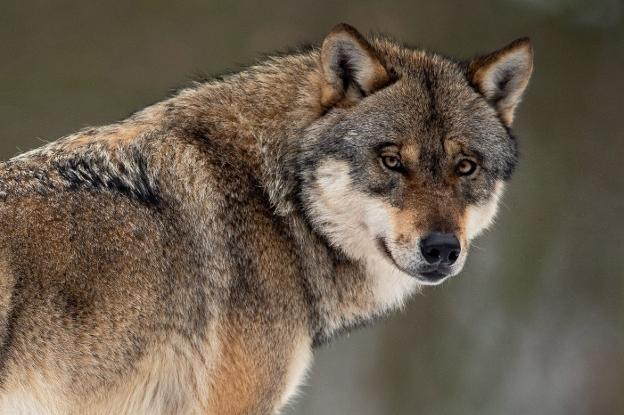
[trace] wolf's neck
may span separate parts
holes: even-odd
[[[365,259],[354,260],[335,247],[313,230],[305,219],[295,212],[291,216],[291,226],[301,252],[301,265],[310,311],[311,331],[316,344],[322,344],[343,333],[364,325],[404,305],[409,296],[420,289],[415,279],[399,270],[385,258],[371,244],[365,255]]]
[[[190,89],[181,91],[177,96],[154,107],[165,119],[169,119],[178,128],[192,128],[208,139],[230,144],[244,155],[244,162],[251,168],[266,191],[272,204],[280,214],[292,210],[291,198],[295,183],[296,155],[304,131],[311,123],[322,115],[320,92],[321,75],[317,50],[306,54],[271,59],[220,81],[209,82]]]

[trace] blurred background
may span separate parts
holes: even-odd
[[[319,350],[305,388],[286,414],[464,414],[624,414],[624,100],[624,5],[621,0],[597,0],[345,1],[175,1],[155,0],[110,2],[2,0],[0,18],[0,159],[4,159],[89,125],[108,124],[160,99],[198,77],[235,69],[273,51],[286,49],[305,42],[318,42],[336,22],[347,21],[364,32],[383,32],[409,44],[465,58],[500,47],[517,37],[531,35],[535,50],[535,72],[515,124],[522,156],[494,229],[477,241],[464,272],[441,287],[425,289],[405,310]]]

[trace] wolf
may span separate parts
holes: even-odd
[[[492,222],[501,195],[517,161],[517,143],[511,132],[512,118],[533,70],[532,48],[528,39],[520,39],[492,53],[464,61],[404,46],[385,36],[364,36],[348,24],[339,24],[317,47],[267,59],[236,74],[196,84],[113,125],[85,129],[0,164],[0,413],[14,415],[191,414],[277,414],[295,393],[311,362],[313,349],[346,331],[400,308],[413,293],[460,273],[472,240]]]

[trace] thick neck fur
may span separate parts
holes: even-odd
[[[316,232],[297,202],[296,158],[301,139],[306,128],[323,114],[320,99],[318,50],[308,54],[276,58],[220,81],[212,81],[182,91],[174,97],[149,107],[120,123],[98,128],[87,129],[11,160],[6,164],[23,170],[23,180],[18,187],[41,192],[41,187],[53,188],[83,185],[121,192],[147,203],[158,203],[160,199],[171,197],[177,200],[185,213],[197,218],[198,234],[211,228],[203,219],[210,218],[204,207],[211,190],[207,184],[211,168],[203,157],[203,151],[224,151],[222,169],[231,169],[250,175],[262,188],[268,203],[286,226],[301,253],[299,268],[303,271],[302,282],[307,298],[311,334],[317,343],[323,342],[342,330],[361,324],[393,307],[401,304],[405,295],[416,288],[416,284],[399,273],[375,252],[368,252],[371,261],[355,261],[330,246],[326,237]],[[379,299],[375,291],[380,289],[382,278],[389,278],[393,288],[387,299]],[[232,165],[226,153],[236,154],[238,165]],[[11,189],[2,189],[11,185],[0,181],[0,196]],[[42,161],[51,166],[47,172],[40,168]]]

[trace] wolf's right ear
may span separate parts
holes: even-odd
[[[529,38],[521,38],[501,49],[487,55],[479,57],[468,63],[468,77],[471,82],[494,107],[498,112],[503,122],[508,126],[512,123],[515,110],[527,85],[532,72],[533,64],[533,52]]]
[[[322,45],[320,54],[323,83],[321,91],[321,105],[325,108],[329,108],[339,104],[352,104],[388,84],[390,80],[390,76],[381,59],[367,40],[352,26],[343,23],[334,27],[332,31],[327,35]]]

